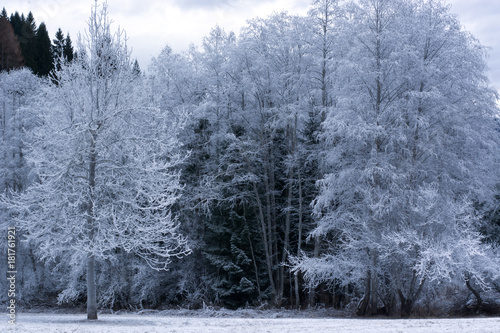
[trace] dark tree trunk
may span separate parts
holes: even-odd
[[[399,289],[398,292],[400,300],[400,305],[401,309],[400,310],[400,314],[401,318],[409,318],[414,304],[414,300],[410,297],[409,298],[405,298],[402,293]]]
[[[401,318],[409,318],[414,305],[421,293],[425,282],[425,278],[419,282],[418,288],[415,292],[415,288],[417,280],[417,276],[414,271],[412,274],[412,279],[410,285],[410,289],[407,297],[405,297],[402,290],[398,288],[397,292],[400,300],[400,314]]]
[[[95,261],[94,256],[90,255],[87,261],[87,320],[98,320],[97,313],[96,294],[95,271]]]
[[[471,277],[467,276],[465,278],[466,285],[468,289],[472,292],[475,297],[477,301],[477,306],[476,311],[481,311],[483,304],[482,299],[479,292],[473,288],[470,282],[470,278]]]
[[[369,305],[370,304],[371,284],[371,276],[370,271],[368,271],[366,280],[365,281],[365,291],[364,296],[359,303],[357,307],[356,315],[359,316],[364,316],[367,314]]]
[[[97,156],[95,149],[97,135],[93,130],[92,135],[91,150],[89,166],[89,192],[90,194],[87,211],[87,218],[89,237],[90,242],[93,242],[95,233],[94,216],[94,197],[96,172]],[[89,253],[87,261],[87,319],[92,320],[97,320],[96,286],[95,275],[95,258],[93,254]]]

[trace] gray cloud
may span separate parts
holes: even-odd
[[[458,15],[459,20],[466,30],[470,32],[479,40],[481,44],[490,48],[488,63],[491,70],[489,76],[495,88],[500,91],[500,39],[497,37],[500,30],[500,2],[488,0],[450,0],[451,8],[451,12]]]
[[[224,6],[228,4],[233,2],[237,2],[239,0],[174,0],[175,5],[181,8],[192,9],[196,8],[209,9],[211,8]]]
[[[240,0],[173,0],[173,3],[178,7],[182,9],[188,10],[199,9],[213,9],[228,6],[235,6],[242,1]],[[273,1],[271,0],[254,0],[253,3],[258,4]]]

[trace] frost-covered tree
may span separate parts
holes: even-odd
[[[178,232],[178,222],[171,209],[180,196],[179,174],[177,168],[184,158],[178,152],[177,130],[182,127],[182,115],[172,118],[149,105],[139,76],[134,75],[123,31],[112,33],[105,3],[100,10],[96,3],[91,14],[87,33],[79,41],[77,59],[70,63],[62,63],[55,76],[58,82],[50,85],[31,107],[36,110],[38,125],[29,134],[30,148],[28,158],[33,166],[34,181],[25,192],[14,194],[10,204],[17,212],[16,222],[27,234],[28,240],[37,246],[41,258],[56,260],[63,258],[78,270],[87,270],[87,319],[97,319],[96,280],[95,271],[96,265],[122,252],[131,253],[144,259],[155,270],[165,270],[173,257],[180,257],[189,253],[186,238]]]
[[[32,99],[39,93],[44,85],[43,81],[27,69],[14,70],[0,72],[0,193],[7,193],[11,192],[18,193],[24,191],[30,183],[30,165],[26,159],[26,131],[34,126],[31,110],[27,107]],[[27,305],[43,298],[56,290],[57,281],[49,277],[51,271],[38,261],[34,253],[35,247],[31,244],[19,243],[17,250],[24,255],[17,257],[17,264],[24,269],[18,271],[16,278],[18,288],[16,301],[21,305]],[[7,233],[7,227],[15,227],[11,210],[1,208],[0,213],[0,230]],[[0,274],[6,273],[7,269],[6,256],[0,259],[0,265],[5,268],[0,269]],[[17,229],[17,235],[20,239],[24,233]],[[1,251],[7,252],[6,244],[2,244]]]
[[[440,1],[365,0],[344,6],[345,14],[339,23],[338,40],[344,52],[335,71],[334,85],[330,94],[335,100],[323,125],[326,174],[319,182],[320,192],[315,202],[315,212],[319,220],[312,237],[326,237],[330,242],[329,250],[318,259],[306,258],[296,266],[311,280],[362,286],[364,295],[359,305],[359,313],[376,313],[380,300],[389,311],[399,308],[402,316],[408,316],[426,281],[460,279],[468,283],[470,277],[481,285],[488,274],[497,275],[498,264],[493,262],[488,249],[482,242],[477,228],[481,214],[476,205],[492,199],[492,188],[497,180],[493,156],[498,156],[497,133],[493,127],[497,111],[494,91],[488,87],[484,50],[476,40],[462,29],[458,21]]]
[[[0,72],[0,127],[1,141],[0,152],[1,156],[0,163],[0,192],[10,191],[19,192],[25,189],[28,182],[28,178],[29,168],[25,159],[25,143],[26,137],[25,130],[33,126],[31,114],[26,107],[39,90],[43,83],[39,80],[27,69]]]
[[[169,288],[167,300],[184,302],[196,306],[209,301],[205,294],[210,287],[205,281],[205,265],[202,253],[203,245],[202,240],[205,217],[199,208],[200,200],[204,199],[202,180],[203,169],[208,166],[204,158],[206,146],[207,136],[200,118],[200,112],[196,112],[199,104],[203,103],[204,92],[202,84],[201,65],[193,60],[194,48],[181,54],[175,53],[170,46],[165,46],[158,56],[153,59],[148,71],[152,75],[148,77],[151,87],[151,101],[165,113],[173,117],[181,111],[189,114],[189,118],[179,136],[182,150],[188,155],[181,167],[181,183],[183,187],[183,200],[177,205],[182,230],[190,238],[190,246],[193,252],[184,262],[175,263],[169,275],[164,277],[161,283]],[[198,274],[192,274],[192,269],[197,269]]]
[[[247,186],[246,192],[251,194],[245,199],[252,203],[253,223],[258,229],[265,262],[271,300],[277,306],[297,295],[288,293],[290,289],[285,287],[290,277],[288,269],[283,265],[289,253],[296,252],[295,247],[301,243],[301,224],[304,214],[300,207],[302,203],[301,183],[302,167],[299,162],[300,143],[308,113],[311,84],[310,74],[312,62],[307,25],[308,21],[300,17],[291,16],[286,13],[279,13],[264,19],[251,20],[242,31],[238,49],[235,57],[241,69],[241,108],[240,115],[244,125],[244,136],[234,141],[233,150],[239,145],[241,166],[226,168],[239,173],[237,179]]]

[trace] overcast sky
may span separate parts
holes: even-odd
[[[203,38],[217,23],[227,31],[238,32],[248,18],[265,17],[275,11],[285,10],[292,14],[306,15],[311,0],[136,0],[108,0],[110,14],[115,27],[119,26],[126,30],[133,52],[132,56],[138,59],[142,68],[147,68],[151,58],[157,56],[163,47],[168,44],[176,51],[186,50],[191,42],[199,46]],[[500,89],[500,0],[447,0],[452,6],[452,12],[458,15],[461,22],[483,45],[491,47],[489,65],[491,69],[490,77],[496,89]],[[60,26],[66,35],[68,31],[75,43],[79,32],[85,29],[93,0],[80,1],[68,0],[3,0],[4,5],[9,15],[16,10],[27,14],[31,9],[37,23],[44,21],[52,39]]]

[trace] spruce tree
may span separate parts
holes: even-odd
[[[37,55],[36,60],[36,67],[32,69],[36,72],[34,73],[40,76],[44,76],[48,75],[53,68],[53,61],[51,49],[51,43],[50,39],[45,23],[42,22],[39,27],[36,34],[35,43],[36,50],[35,51]]]
[[[4,6],[0,15],[0,18],[6,18],[7,20],[7,12],[5,8]]]
[[[63,51],[63,55],[65,59],[69,62],[70,62],[73,60],[74,52],[71,39],[69,33],[70,32],[68,32],[64,41]]]
[[[65,40],[64,35],[61,29],[62,28],[59,28],[55,35],[55,39],[53,39],[53,51],[54,57],[59,57],[63,55],[63,51]]]
[[[138,60],[136,58],[135,61],[134,61],[132,70],[135,76],[136,75],[140,75],[141,73],[141,71]]]
[[[33,31],[36,32],[36,22],[34,18],[34,16],[31,11],[28,14],[28,15],[25,20],[22,20],[27,24],[27,28],[29,28],[29,31]]]
[[[18,15],[20,14],[16,11],[13,15],[12,13],[10,17],[10,22],[14,30],[14,32],[20,41],[21,43],[22,30],[24,23],[24,16]]]
[[[22,53],[24,60],[26,66],[30,68],[35,72],[37,68],[37,57],[38,57],[35,39],[37,31],[36,27],[36,23],[33,15],[31,10],[25,20],[21,16],[22,26],[21,31],[18,37],[20,41]]]
[[[248,207],[243,204],[238,207],[231,207],[222,203],[205,222],[204,239],[206,244],[203,253],[207,261],[208,281],[217,303],[229,308],[235,309],[250,304],[259,304],[262,300],[260,286],[261,282],[267,282],[265,277],[255,268],[263,262],[255,262],[255,250],[259,232],[246,220],[253,218],[247,212]],[[263,253],[258,253],[259,258]]]
[[[61,57],[63,56],[65,39],[61,29],[60,27],[56,33],[55,38],[54,40],[53,38],[52,53],[55,67],[59,70],[60,68]]]

